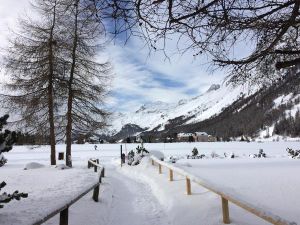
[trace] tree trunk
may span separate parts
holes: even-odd
[[[72,87],[76,62],[76,53],[78,37],[77,31],[78,29],[78,8],[79,0],[77,0],[75,4],[73,5],[77,8],[75,8],[75,15],[74,32],[74,36],[72,50],[72,60],[70,74],[68,85],[68,99],[67,108],[68,106],[67,113],[67,117],[66,136],[66,165],[70,167],[72,167],[71,153],[72,137],[72,113],[73,95],[73,91]]]
[[[56,165],[56,145],[55,134],[54,117],[54,113],[53,92],[53,87],[54,67],[54,62],[53,57],[54,59],[53,52],[53,41],[54,43],[53,36],[53,31],[55,26],[56,14],[56,2],[55,2],[53,14],[53,22],[50,30],[49,45],[49,67],[48,88],[48,108],[49,114],[50,136],[50,140],[51,152],[50,156],[51,160],[51,165]]]

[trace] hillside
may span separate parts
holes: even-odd
[[[132,135],[138,132],[145,131],[149,132],[152,131],[163,131],[172,124],[179,122],[180,125],[185,124],[193,124],[202,121],[218,114],[242,96],[247,96],[251,94],[247,86],[235,86],[237,87],[213,84],[205,93],[190,99],[182,99],[175,103],[154,102],[142,105],[141,107],[132,112],[126,113],[117,113],[113,115],[111,119],[112,123],[106,133],[111,136],[115,137],[117,139]]]
[[[143,105],[135,111],[127,114],[120,113],[114,116],[113,122],[110,131],[110,136],[117,140],[134,135],[143,131],[144,136],[150,136],[162,138],[173,135],[180,132],[186,132],[205,131],[212,135],[224,138],[235,137],[245,135],[255,137],[261,136],[266,138],[274,133],[282,135],[295,136],[300,136],[297,123],[299,116],[297,112],[300,107],[299,103],[300,93],[300,79],[298,74],[289,74],[279,81],[268,87],[259,88],[251,86],[251,92],[249,86],[241,85],[237,86],[213,85],[206,92],[199,96],[190,99],[182,100],[172,104],[157,102]],[[285,125],[289,122],[289,130]]]

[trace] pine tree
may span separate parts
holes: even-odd
[[[3,205],[1,204],[3,203],[7,203],[14,199],[16,200],[20,200],[22,198],[27,198],[28,196],[28,194],[26,193],[18,193],[20,192],[16,190],[16,191],[11,194],[9,194],[5,192],[1,194],[0,195],[0,208],[2,208],[5,206]],[[6,186],[6,183],[3,181],[4,182],[0,183],[0,192],[2,188]]]
[[[8,115],[4,115],[4,116],[0,118],[0,163],[0,167],[3,166],[2,163],[2,159],[5,159],[2,154],[3,152],[7,152],[11,150],[13,145],[16,141],[16,132],[12,131],[6,130],[2,133],[3,126],[7,124]],[[16,191],[12,194],[8,194],[5,192],[1,194],[0,195],[0,208],[4,208],[3,207],[2,203],[6,203],[12,200],[13,199],[20,200],[20,198],[23,198],[28,196],[28,195],[24,193],[20,193]],[[0,191],[7,184],[3,181],[0,185]]]
[[[192,156],[197,156],[198,154],[198,150],[195,146],[192,151]]]
[[[16,142],[16,132],[12,132],[8,130],[6,130],[3,132],[2,133],[3,126],[7,124],[7,120],[9,117],[9,115],[4,115],[4,116],[0,118],[0,167],[4,165],[7,161],[5,157],[4,157],[2,153],[10,151],[12,149],[12,145]]]

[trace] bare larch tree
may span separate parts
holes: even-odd
[[[68,61],[67,92],[67,111],[66,118],[67,122],[66,129],[66,165],[72,167],[71,152],[72,138],[73,134],[84,134],[89,133],[101,128],[106,124],[105,119],[108,114],[106,111],[100,108],[103,102],[104,97],[106,94],[106,87],[110,72],[110,64],[106,62],[101,63],[96,60],[97,52],[102,48],[98,41],[103,33],[103,27],[98,18],[95,10],[93,1],[83,0],[67,0],[65,3],[68,9],[65,14],[65,28],[69,34],[67,38],[69,41],[65,48],[65,57]]]
[[[19,117],[17,124],[22,124],[27,127],[27,131],[45,135],[50,139],[51,153],[51,166],[56,164],[55,150],[56,140],[55,128],[58,123],[58,118],[55,118],[55,113],[59,108],[61,100],[60,101],[59,87],[60,85],[59,78],[61,71],[60,45],[58,47],[59,31],[57,21],[59,6],[58,0],[46,0],[44,1],[35,1],[33,7],[37,13],[39,19],[23,18],[19,20],[20,30],[14,33],[14,37],[10,39],[10,45],[4,58],[4,62],[6,71],[10,78],[8,83],[4,86],[13,92],[2,94],[1,101],[3,105],[16,113]]]

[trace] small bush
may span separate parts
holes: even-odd
[[[300,150],[294,150],[290,148],[287,148],[286,151],[288,152],[289,156],[293,158],[300,159]]]

